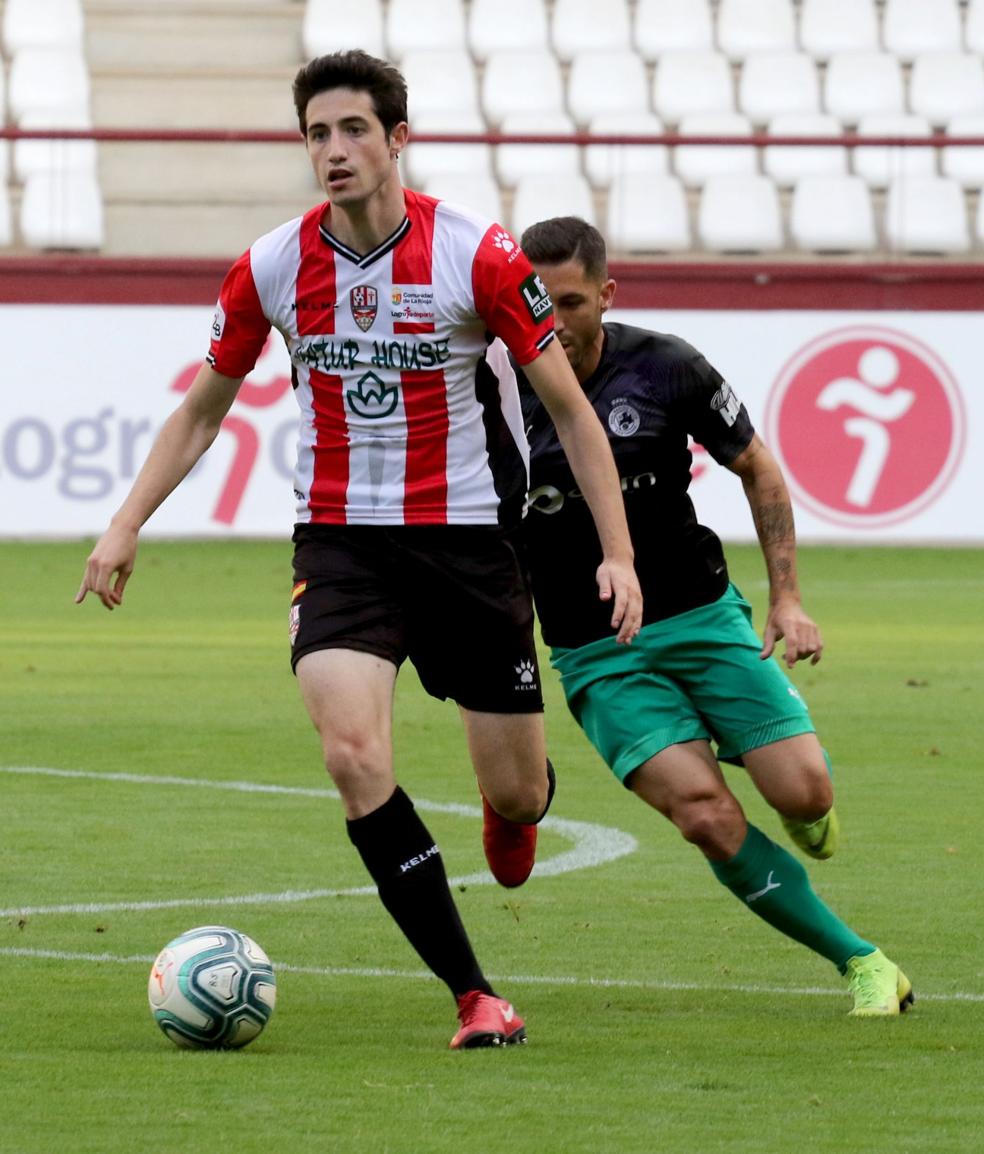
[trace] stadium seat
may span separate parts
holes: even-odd
[[[634,25],[634,44],[646,62],[654,62],[664,51],[694,49],[713,50],[713,24],[708,0],[688,0],[687,4],[676,0],[637,0]]]
[[[13,243],[13,231],[12,214],[9,190],[5,182],[0,182],[0,246],[6,247]]]
[[[70,169],[95,174],[97,170],[97,146],[94,140],[25,139],[15,141],[13,151],[13,171],[18,182],[23,183],[34,173]],[[21,118],[19,126],[24,129],[88,129],[92,127],[91,117],[84,108],[74,109],[45,109],[26,112]]]
[[[468,45],[474,57],[483,63],[491,53],[507,50],[545,49],[549,47],[549,28],[545,0],[472,0],[468,20]]]
[[[357,5],[348,0],[306,0],[302,29],[302,43],[304,55],[308,59],[337,50],[360,48],[378,57],[384,57],[383,19],[382,0],[360,0]]]
[[[939,52],[918,55],[913,62],[910,78],[910,107],[914,113],[924,116],[934,125],[942,125],[957,115],[984,112],[984,64],[979,56],[969,53]]]
[[[800,42],[802,49],[819,61],[825,61],[833,55],[844,52],[876,52],[879,47],[878,22],[874,0],[802,0],[800,15]]]
[[[493,126],[498,126],[505,116],[513,112],[565,112],[563,82],[559,64],[551,51],[543,50],[502,51],[491,54],[486,62],[482,82],[482,104],[487,118]]]
[[[554,144],[498,144],[495,149],[495,169],[501,184],[513,188],[525,175],[550,175],[559,180],[581,175],[580,149],[578,145]],[[505,117],[500,127],[501,132],[508,134],[525,134],[534,133],[561,134],[574,133],[575,126],[568,114],[563,112],[514,112]]]
[[[799,146],[767,145],[763,152],[763,170],[781,187],[790,187],[805,176],[820,175],[846,175],[848,168],[848,151],[846,147],[834,145]],[[774,118],[768,126],[769,136],[838,136],[841,132],[840,124],[835,118],[826,114],[788,114]]]
[[[750,145],[695,145],[680,144],[673,149],[673,166],[678,176],[689,187],[701,187],[710,177],[723,174],[752,175],[758,172],[756,148]],[[682,119],[678,128],[680,135],[707,136],[748,136],[753,128],[747,117],[740,113],[696,113]]]
[[[449,109],[444,111],[422,113],[414,119],[411,125],[410,142],[404,153],[403,160],[412,187],[422,187],[431,177],[449,173],[461,173],[492,174],[492,147],[486,143],[415,143],[415,136],[420,133],[444,132],[451,133],[483,133],[486,129],[484,119],[476,109],[466,110]]]
[[[969,0],[965,15],[964,39],[966,50],[984,56],[984,0]]]
[[[464,13],[461,0],[427,0],[426,4],[415,0],[389,0],[385,24],[385,38],[390,59],[399,60],[412,50],[464,49],[466,44]]]
[[[427,194],[458,204],[499,223],[505,224],[501,193],[497,182],[493,175],[484,172],[458,174],[446,173],[436,174],[429,179],[422,190]]]
[[[474,65],[465,49],[445,49],[440,50],[417,50],[407,53],[400,66],[407,83],[410,124],[414,124],[423,115],[442,114],[451,108],[459,112],[479,112],[477,82]]]
[[[889,185],[885,213],[886,238],[891,249],[904,252],[955,254],[968,251],[970,245],[966,205],[962,187],[954,180],[934,176],[902,178]]]
[[[20,232],[28,247],[46,249],[99,249],[104,242],[103,203],[97,180],[93,173],[68,170],[55,172],[37,172],[30,175],[24,185],[20,209]]]
[[[577,124],[586,124],[597,115],[618,112],[629,113],[646,112],[648,108],[648,90],[646,73],[641,57],[631,49],[587,50],[577,53],[570,65],[567,88],[569,109]]]
[[[885,189],[895,178],[936,175],[936,156],[933,148],[873,146],[858,146],[853,152],[853,170],[872,188]],[[860,136],[878,136],[922,137],[931,135],[930,125],[924,117],[907,114],[877,114],[861,118],[857,130]]]
[[[791,51],[795,48],[795,24],[791,0],[719,0],[716,25],[718,47],[732,60],[744,60],[749,54],[758,52]]]
[[[905,62],[912,61],[917,54],[935,51],[960,51],[962,44],[961,18],[957,0],[932,0],[931,4],[923,0],[885,0],[882,24],[883,47]]]
[[[540,220],[563,215],[572,215],[580,217],[589,223],[597,224],[593,198],[587,180],[582,176],[570,177],[560,182],[553,176],[534,175],[522,178],[515,189],[512,210],[512,233],[519,238],[526,228]]]
[[[984,245],[984,197],[979,197],[975,218],[975,235],[978,243]]]
[[[617,145],[593,144],[586,147],[584,153],[585,172],[592,186],[606,189],[615,176],[631,173],[665,174],[668,170],[668,148],[661,144]],[[653,113],[643,112],[632,114],[624,113],[604,114],[594,118],[589,125],[591,135],[658,135],[664,132],[663,122]]]
[[[824,109],[845,124],[856,124],[863,116],[876,113],[901,113],[905,111],[902,69],[897,57],[886,53],[858,52],[840,52],[830,57],[827,67],[824,89]]]
[[[5,54],[10,58],[22,49],[36,47],[83,48],[84,17],[81,0],[6,0],[3,11],[2,35]]]
[[[26,113],[52,109],[56,110],[89,109],[90,85],[88,68],[82,52],[76,48],[24,48],[15,55],[10,66],[7,96],[9,115],[18,123]]]
[[[816,113],[820,107],[820,92],[816,66],[809,54],[793,51],[776,51],[749,55],[743,64],[738,89],[738,108],[756,124],[765,124],[776,116],[788,113]]]
[[[942,175],[956,180],[966,189],[981,189],[984,185],[984,146],[945,146],[941,151],[941,167]],[[955,117],[946,125],[947,135],[955,137],[964,136],[984,137],[984,114],[972,114]]]
[[[554,0],[551,28],[551,42],[559,60],[567,64],[580,52],[586,50],[619,49],[628,50],[631,46],[631,28],[627,0],[606,0],[602,5],[595,0]]]
[[[868,187],[862,178],[851,175],[818,175],[803,176],[795,185],[790,208],[790,235],[796,248],[803,251],[828,252],[868,252],[874,249],[877,243],[873,205]]]
[[[698,231],[702,245],[712,252],[769,252],[781,249],[783,245],[783,231],[779,200],[775,186],[769,178],[761,175],[719,175],[708,179],[701,194],[698,213]]]
[[[606,234],[610,250],[627,253],[662,252],[677,252],[689,250],[692,242],[686,194],[678,178],[663,174],[634,172],[621,174],[614,178],[608,197]]]
[[[653,106],[655,111],[666,123],[676,124],[686,115],[699,112],[734,111],[734,86],[730,64],[724,55],[714,51],[692,50],[666,51],[656,63],[653,81]]]

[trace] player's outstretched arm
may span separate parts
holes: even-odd
[[[767,569],[769,584],[769,608],[763,635],[762,659],[772,656],[777,640],[785,638],[784,661],[789,668],[808,656],[815,665],[822,655],[823,643],[819,628],[802,608],[798,583],[794,518],[788,490],[778,463],[756,434],[747,447],[728,466],[741,480],[752,515]]]
[[[616,641],[629,643],[638,633],[642,619],[642,595],[633,564],[634,553],[628,529],[618,475],[606,435],[593,409],[587,400],[557,340],[550,343],[536,360],[524,366],[524,373],[550,415],[581,491],[589,505],[602,547],[603,560],[597,574],[600,599],[613,602],[612,627],[617,630]]]
[[[224,417],[233,403],[241,381],[223,376],[204,363],[179,406],[165,422],[127,497],[87,559],[83,579],[74,601],[80,604],[90,591],[110,610],[121,604],[125,587],[135,563],[139,531],[145,522],[187,474],[214,441]]]

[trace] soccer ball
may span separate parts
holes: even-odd
[[[237,930],[220,926],[202,926],[187,931],[167,944],[155,959],[148,981],[148,994],[152,1016],[169,1039],[182,1048],[226,1049],[243,1047],[260,1034],[274,1011],[276,999],[276,980],[269,958],[253,939]]]

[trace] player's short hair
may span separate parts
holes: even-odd
[[[523,232],[520,243],[531,264],[560,264],[570,260],[579,260],[589,278],[602,280],[607,279],[607,257],[605,241],[599,230],[581,218],[574,216],[567,216],[547,219],[533,224]]]
[[[306,112],[309,101],[320,92],[340,88],[367,92],[371,98],[374,110],[388,136],[398,124],[407,120],[407,87],[403,76],[396,67],[361,50],[348,50],[320,56],[312,60],[298,71],[293,82],[293,97],[301,133],[306,136],[307,126]]]

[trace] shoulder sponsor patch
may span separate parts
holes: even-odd
[[[222,337],[226,320],[226,315],[220,300],[216,305],[216,310],[213,317],[211,329],[211,333],[212,339],[219,341]]]
[[[524,302],[533,320],[538,323],[553,313],[552,302],[546,287],[539,276],[534,271],[520,284],[520,291]]]
[[[739,415],[741,403],[728,383],[724,381],[721,386],[711,399],[711,409],[720,413],[721,417],[729,427],[733,426]]]

